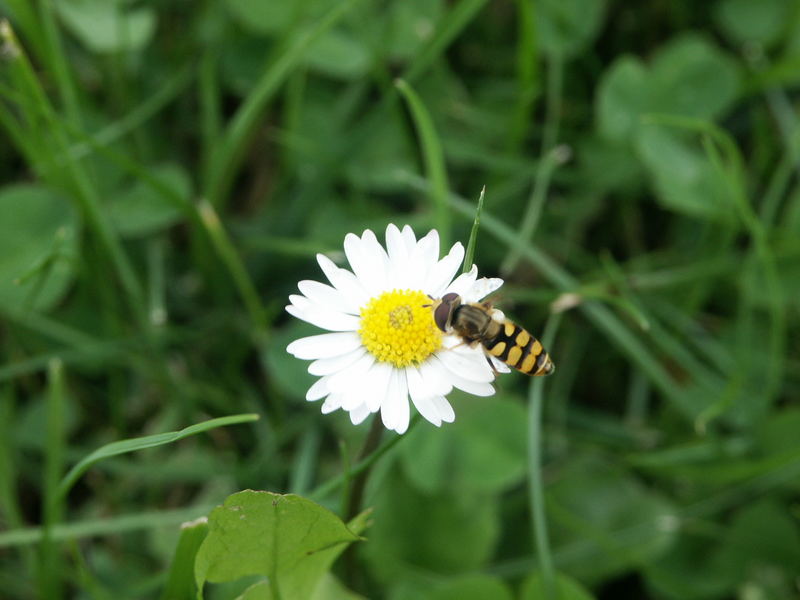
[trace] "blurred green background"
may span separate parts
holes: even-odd
[[[0,344],[0,597],[158,598],[182,523],[206,513],[231,493],[245,488],[307,494],[353,463],[368,429],[303,401],[311,376],[284,351],[288,341],[312,332],[282,311],[298,280],[322,278],[313,255],[323,251],[339,262],[344,234],[406,223],[466,243],[480,189],[487,188],[475,259],[483,275],[506,278],[498,302],[506,313],[538,335],[549,321],[557,372],[544,383],[541,450],[551,558],[569,587],[563,598],[634,599],[788,599],[800,596],[800,363],[797,340],[800,329],[800,129],[797,106],[800,71],[800,3],[793,0],[648,1],[596,0],[0,0],[0,93]],[[367,598],[540,598],[529,494],[537,416],[528,409],[529,379],[515,373],[500,378],[493,399],[452,395],[458,421],[439,430],[423,421],[384,457],[372,474],[364,503],[375,508],[372,525],[340,579]],[[65,471],[98,446],[238,413],[259,413],[260,419],[97,463],[62,497],[56,488]],[[314,499],[340,512],[339,492]],[[53,526],[51,541],[41,544],[41,523]],[[213,598],[232,598],[236,587],[215,589]]]

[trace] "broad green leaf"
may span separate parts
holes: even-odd
[[[537,24],[540,44],[545,52],[567,58],[575,56],[586,49],[594,40],[605,20],[606,4],[604,0],[543,0],[536,4]]]
[[[796,4],[790,0],[760,0],[756,2],[749,0],[723,0],[716,4],[715,16],[718,24],[727,37],[737,44],[752,43],[763,44],[769,46],[779,41],[787,31],[792,19],[792,11],[796,9]]]
[[[499,492],[519,483],[524,478],[526,463],[526,412],[519,401],[498,398],[474,400],[465,397],[454,400],[458,405],[458,416],[455,422],[440,429],[426,423],[409,433],[410,441],[401,446],[402,465],[410,480],[423,492],[435,493],[450,489],[455,489],[473,492]]]
[[[637,141],[636,149],[641,160],[649,172],[659,201],[665,208],[694,217],[727,222],[735,219],[736,214],[727,190],[723,184],[717,171],[700,148],[685,139],[683,133],[664,127],[650,125],[641,129]]]
[[[640,124],[641,115],[648,111],[649,93],[649,73],[643,62],[635,56],[624,56],[617,59],[604,73],[597,89],[596,120],[598,131],[604,138],[614,141],[624,141],[632,138]]]
[[[269,578],[270,586],[254,585],[243,597],[248,599],[261,598],[278,599],[273,594],[274,589],[282,600],[305,600],[311,597],[320,581],[338,555],[351,543],[361,539],[353,530],[360,531],[365,526],[367,515],[363,514],[348,527],[333,513],[309,500],[293,494],[286,495],[246,490],[230,496],[209,514],[209,533],[198,552],[195,568],[195,582],[201,591],[206,582],[215,583],[233,581],[243,577],[260,575]]]
[[[584,580],[593,581],[617,574],[654,560],[668,551],[674,540],[676,529],[679,522],[676,510],[668,500],[656,492],[648,490],[631,475],[612,463],[608,463],[597,457],[587,455],[576,457],[560,471],[546,489],[546,507],[551,529],[551,541],[563,571]]]
[[[558,600],[593,600],[594,596],[578,582],[565,574],[556,573],[556,584]],[[550,600],[547,594],[543,579],[540,573],[534,573],[526,578],[523,582],[519,600]]]
[[[60,0],[53,4],[66,27],[87,49],[100,53],[110,53],[139,50],[146,46],[152,38],[156,27],[156,12],[148,7],[129,8],[123,0]]]
[[[28,310],[46,311],[62,298],[73,278],[77,259],[78,220],[67,199],[42,186],[34,185],[16,185],[0,189],[0,309],[13,311]]]
[[[197,552],[208,531],[208,526],[205,517],[192,522],[184,523],[181,527],[181,533],[167,577],[167,582],[161,594],[161,600],[193,600],[196,596],[196,587],[194,577],[194,565]]]
[[[108,213],[116,230],[123,236],[134,237],[148,235],[173,225],[181,219],[182,212],[177,203],[178,197],[189,202],[191,191],[191,183],[188,174],[178,165],[166,165],[151,169],[151,175],[165,188],[174,195],[176,199],[170,199],[147,182],[137,181],[130,187],[113,195],[108,204]]]
[[[378,576],[386,582],[395,581],[419,569],[444,574],[466,573],[480,568],[491,555],[499,532],[498,507],[495,499],[485,494],[465,493],[459,490],[449,490],[437,495],[421,494],[394,470],[383,480],[374,500],[369,503],[375,506],[375,523],[370,532],[370,539],[364,550]]]
[[[70,470],[60,483],[59,490],[60,495],[66,495],[77,480],[95,463],[106,458],[175,442],[184,438],[219,427],[253,421],[260,417],[256,414],[240,414],[210,420],[187,427],[182,430],[117,441],[102,446],[85,457],[75,465]]]
[[[695,34],[684,34],[661,47],[650,64],[650,76],[648,80],[648,90],[650,95],[649,110],[656,113],[664,113],[711,120],[723,115],[731,106],[736,99],[740,89],[740,78],[737,65],[733,59],[706,38]]]

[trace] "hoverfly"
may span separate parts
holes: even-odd
[[[475,303],[463,304],[459,295],[455,293],[447,293],[434,304],[434,320],[438,328],[446,333],[455,333],[470,345],[481,344],[486,353],[497,358],[513,368],[528,375],[537,376],[548,375],[554,371],[554,364],[540,342],[526,330],[512,321],[505,318],[501,311],[495,309],[488,303]]]

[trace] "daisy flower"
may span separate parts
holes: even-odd
[[[391,223],[386,230],[386,249],[381,245],[372,231],[366,229],[360,237],[351,233],[344,238],[344,251],[352,271],[338,267],[326,256],[318,253],[317,260],[330,285],[310,280],[298,282],[300,295],[291,295],[287,313],[330,332],[295,340],[286,349],[295,357],[311,361],[307,371],[319,378],[306,393],[308,401],[323,400],[322,412],[326,414],[339,409],[347,411],[353,424],[358,424],[379,410],[384,427],[402,434],[408,429],[410,416],[409,399],[419,413],[436,426],[454,421],[456,415],[446,397],[454,387],[478,396],[492,396],[495,371],[508,372],[508,367],[502,362],[486,355],[479,346],[471,347],[457,335],[443,333],[434,323],[432,301],[452,292],[459,294],[464,302],[478,302],[503,284],[501,279],[477,278],[477,267],[456,277],[464,257],[464,247],[457,242],[444,258],[439,258],[439,235],[434,229],[418,241],[409,225],[400,230]]]

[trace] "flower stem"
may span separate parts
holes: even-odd
[[[541,468],[542,464],[542,447],[541,424],[544,377],[535,377],[531,383],[529,392],[528,463],[528,471],[530,502],[533,529],[532,533],[538,565],[541,573],[545,600],[557,599],[556,574],[550,547],[545,512],[544,493]],[[551,316],[547,323],[542,341],[545,347],[550,347],[563,313],[558,313]]]

